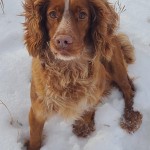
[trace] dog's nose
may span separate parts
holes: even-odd
[[[65,35],[60,35],[55,38],[55,43],[57,47],[61,49],[65,49],[68,48],[69,45],[73,43],[73,40],[71,36]]]

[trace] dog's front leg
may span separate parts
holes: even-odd
[[[31,107],[29,115],[30,131],[30,138],[29,142],[27,146],[27,150],[40,150],[41,145],[42,141],[42,133],[45,121],[45,118],[38,116],[37,112],[32,109],[32,107]]]
[[[120,67],[122,68],[116,68],[114,78],[114,80],[118,87],[122,93],[124,98],[125,106],[124,110],[124,114],[121,120],[121,122],[120,124],[123,129],[127,130],[127,132],[131,133],[136,131],[140,126],[142,122],[142,116],[139,111],[134,111],[133,107],[134,101],[134,99],[135,89],[131,79],[128,76],[126,70],[124,66]]]
[[[117,49],[115,50],[119,52],[115,53],[112,59],[111,66],[113,68],[111,72],[108,68],[108,72],[109,71],[112,78],[112,81],[115,82],[115,83],[122,93],[124,98],[125,106],[124,110],[124,114],[121,121],[121,127],[129,132],[129,133],[134,132],[140,127],[142,120],[142,116],[139,111],[134,111],[133,106],[134,102],[134,98],[135,90],[132,80],[129,77],[126,68],[125,64],[123,61],[124,58],[123,57],[121,53],[121,50]]]
[[[123,94],[125,103],[124,114],[121,120],[121,123],[120,124],[122,128],[126,130],[130,133],[135,132],[140,126],[142,122],[142,116],[139,111],[134,111],[133,107],[134,101],[134,99],[135,89],[131,79],[128,76],[127,79],[120,84],[120,87]]]
[[[40,99],[38,97],[36,93],[35,88],[33,82],[31,82],[31,94],[30,92],[31,98],[31,104],[32,104],[30,109],[29,116],[30,133],[30,138],[28,142],[26,144],[27,150],[40,150],[40,149],[42,142],[42,133],[44,125],[45,122],[47,117],[46,118],[46,113],[44,111],[43,101]]]

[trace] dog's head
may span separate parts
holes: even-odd
[[[78,58],[82,56],[82,52],[90,47],[92,47],[94,53],[99,52],[104,57],[109,60],[112,54],[111,46],[110,45],[112,36],[117,25],[117,21],[118,17],[113,8],[106,0],[46,0],[26,0],[25,5],[24,3],[26,21],[25,22],[25,31],[26,29],[25,38],[25,42],[27,46],[29,52],[32,56],[36,57],[41,52],[46,50],[50,50],[57,59],[70,60]]]

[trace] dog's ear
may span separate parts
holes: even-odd
[[[49,41],[48,30],[47,32],[46,23],[46,19],[47,1],[45,0],[26,0],[24,4],[24,8],[25,12],[24,11],[25,21],[24,25],[25,27],[25,35],[24,40],[25,38],[25,43],[29,52],[29,54],[33,56],[34,57],[36,57],[41,51],[46,49],[47,45],[47,41]]]
[[[112,50],[112,46],[111,46],[113,35],[117,26],[118,20],[118,16],[113,7],[105,0],[89,0],[89,4],[91,12],[91,35],[95,49],[96,52],[100,52],[100,54],[101,56],[109,61],[110,61],[113,53]]]

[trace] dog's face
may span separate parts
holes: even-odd
[[[49,33],[50,41],[50,49],[55,56],[56,58],[64,60],[71,60],[76,58],[80,56],[83,50],[86,46],[85,41],[85,37],[87,32],[89,28],[90,16],[89,8],[88,5],[87,0],[51,0],[47,8],[47,28]]]
[[[28,50],[31,55],[35,57],[41,53],[45,50],[50,50],[55,57],[55,58],[63,60],[70,60],[75,59],[80,57],[84,57],[82,52],[91,47],[94,52],[98,52],[105,57],[109,59],[111,56],[111,50],[110,46],[111,42],[111,38],[117,24],[117,15],[114,10],[109,4],[106,0],[26,0],[25,6],[25,18],[26,16],[25,28],[26,32],[25,37],[25,43],[27,44]]]

